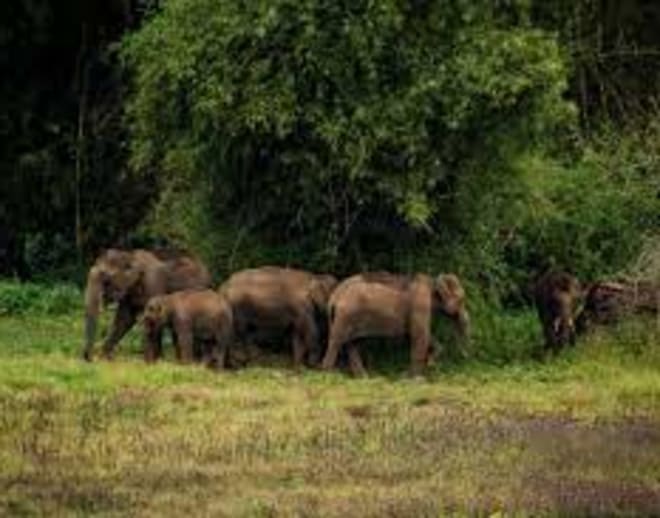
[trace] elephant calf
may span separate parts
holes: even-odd
[[[581,294],[579,281],[571,275],[565,272],[547,272],[536,281],[534,297],[537,310],[542,326],[545,339],[545,350],[557,352],[562,346],[569,344],[573,345],[575,341],[575,327],[574,320]]]
[[[219,368],[225,367],[228,350],[233,339],[233,320],[231,308],[223,296],[212,290],[185,290],[169,294],[152,297],[146,305],[143,316],[144,344],[144,353],[145,361],[152,362],[161,354],[163,328],[171,328],[177,359],[182,362],[187,363],[193,360],[195,341],[209,343],[203,355],[207,357],[209,365]]]
[[[428,362],[432,348],[431,324],[433,316],[438,312],[452,319],[463,338],[468,336],[469,318],[465,300],[465,292],[458,278],[452,274],[442,274],[434,279],[427,275],[418,274],[411,277],[383,272],[355,275],[341,282],[330,297],[329,306],[329,337],[328,346],[323,362],[323,369],[330,369],[334,367],[339,351],[343,345],[347,345],[351,370],[356,375],[362,375],[366,373],[354,340],[367,337],[406,337],[410,340],[411,352],[411,371],[413,375],[419,375]]]

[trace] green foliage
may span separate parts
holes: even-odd
[[[0,316],[19,315],[56,315],[69,313],[74,310],[81,308],[82,294],[77,286],[66,284],[45,285],[30,283],[21,283],[0,281]]]
[[[142,170],[162,170],[165,183],[182,175],[205,187],[218,220],[280,244],[284,236],[311,263],[342,267],[352,259],[340,256],[352,247],[370,247],[363,230],[375,220],[398,222],[406,231],[428,235],[446,228],[445,218],[453,201],[453,185],[469,168],[487,177],[494,165],[534,146],[571,120],[570,104],[561,99],[566,73],[555,40],[527,24],[525,2],[513,3],[502,9],[489,2],[455,3],[436,1],[408,5],[393,1],[340,3],[317,0],[238,3],[206,0],[172,0],[139,31],[126,38],[122,53],[132,74],[134,90],[129,102],[133,165]]]
[[[214,220],[210,215],[214,213],[213,201],[205,189],[205,185],[192,182],[184,176],[173,178],[164,185],[152,211],[138,228],[137,236],[166,236],[168,243],[192,250],[201,257],[212,271],[223,278],[240,269],[269,264],[292,264],[299,263],[300,267],[315,268],[311,258],[305,258],[294,244],[284,243],[264,245],[254,234],[249,227],[240,225],[238,221]]]
[[[603,128],[598,137],[582,142],[583,147],[576,156],[560,160],[540,153],[522,154],[505,167],[508,171],[483,177],[467,173],[457,185],[457,200],[453,220],[463,236],[446,254],[445,264],[455,266],[478,285],[477,289],[497,303],[498,298],[528,298],[530,283],[536,274],[548,267],[568,269],[584,280],[607,277],[627,269],[641,253],[646,236],[655,236],[660,225],[660,199],[657,195],[660,184],[660,149],[658,145],[659,127],[652,125],[642,130],[638,128],[625,135]]]
[[[533,308],[526,308],[522,310],[506,311],[496,299],[489,299],[485,297],[477,290],[473,289],[470,293],[469,307],[472,327],[471,339],[469,351],[471,359],[491,364],[498,365],[528,361],[535,357],[542,345],[542,338],[540,325],[536,312]],[[446,332],[442,336],[443,343],[452,343],[447,341]]]

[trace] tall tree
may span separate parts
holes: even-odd
[[[562,99],[566,73],[555,39],[530,25],[525,2],[509,2],[502,8],[490,1],[466,2],[429,1],[404,3],[393,0],[342,2],[322,0],[237,2],[226,0],[169,0],[160,13],[127,39],[124,53],[135,81],[130,106],[133,165],[144,170],[160,170],[172,181],[186,174],[193,184],[210,185],[220,221],[231,220],[258,232],[261,238],[288,236],[290,242],[304,247],[308,258],[324,252],[334,261],[351,249],[378,244],[391,247],[406,234],[442,230],[451,211],[453,185],[466,170],[481,168],[484,175],[494,162],[538,143],[556,127],[570,119],[570,105]],[[377,232],[378,223],[382,221],[389,232]]]
[[[123,91],[120,70],[109,48],[141,13],[145,6],[126,0],[102,2],[33,0],[24,2],[12,1],[0,3],[0,74],[4,79],[0,85],[0,152],[4,158],[0,166],[0,214],[8,264],[3,273],[11,273],[18,269],[24,275],[25,243],[41,235],[42,248],[50,249],[54,235],[62,242],[61,253],[67,254],[71,244],[77,244],[80,251],[94,248],[98,242],[114,239],[139,213],[144,193],[138,192],[134,204],[122,211],[116,211],[114,204],[131,198],[134,186],[128,185],[124,164],[124,132],[121,124]],[[105,221],[99,221],[101,212]]]

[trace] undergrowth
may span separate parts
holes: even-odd
[[[71,284],[51,284],[21,283],[0,280],[0,316],[15,315],[57,315],[71,312],[81,307],[82,295],[79,288]]]

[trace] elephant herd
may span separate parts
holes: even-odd
[[[229,349],[236,344],[273,335],[290,339],[294,366],[310,365],[332,370],[343,347],[346,351],[350,369],[356,375],[363,375],[365,371],[356,340],[367,337],[406,337],[411,345],[411,371],[416,374],[421,372],[437,349],[431,334],[431,322],[434,314],[441,313],[453,321],[461,336],[468,337],[469,321],[464,291],[458,278],[451,274],[442,274],[434,278],[422,274],[407,276],[382,272],[354,275],[340,282],[334,276],[281,267],[268,266],[235,272],[215,290],[208,269],[197,259],[188,254],[142,250],[130,251],[111,249],[100,255],[89,271],[85,293],[85,341],[83,357],[91,361],[98,317],[102,303],[117,302],[116,314],[102,348],[103,357],[111,358],[118,343],[139,318],[143,329],[144,357],[149,363],[161,356],[163,330],[170,329],[177,358],[181,361],[203,360],[215,367],[222,368],[227,362]]]
[[[432,277],[424,274],[402,275],[380,272],[356,274],[340,281],[333,276],[289,268],[268,266],[235,272],[215,290],[208,270],[201,261],[186,253],[149,250],[129,250],[109,249],[99,256],[89,271],[85,293],[85,332],[83,358],[91,362],[98,318],[103,303],[117,303],[116,313],[102,348],[103,357],[111,358],[118,343],[139,319],[142,328],[145,361],[152,362],[161,357],[163,331],[170,330],[177,359],[182,362],[203,361],[216,369],[227,366],[231,347],[267,337],[285,337],[290,341],[294,367],[321,365],[326,371],[333,368],[341,351],[345,350],[351,372],[359,376],[366,373],[358,347],[359,339],[371,337],[404,337],[410,344],[411,374],[421,374],[439,348],[431,333],[432,318],[439,313],[453,322],[462,344],[468,341],[470,322],[463,285],[455,274],[447,273]],[[562,272],[546,274],[537,282],[535,297],[548,348],[553,350],[573,341],[576,330],[587,325],[587,309],[592,305],[591,317],[600,315],[598,302],[607,291],[606,286],[593,287],[582,312],[575,323],[576,305],[581,293],[579,283],[571,276]]]

